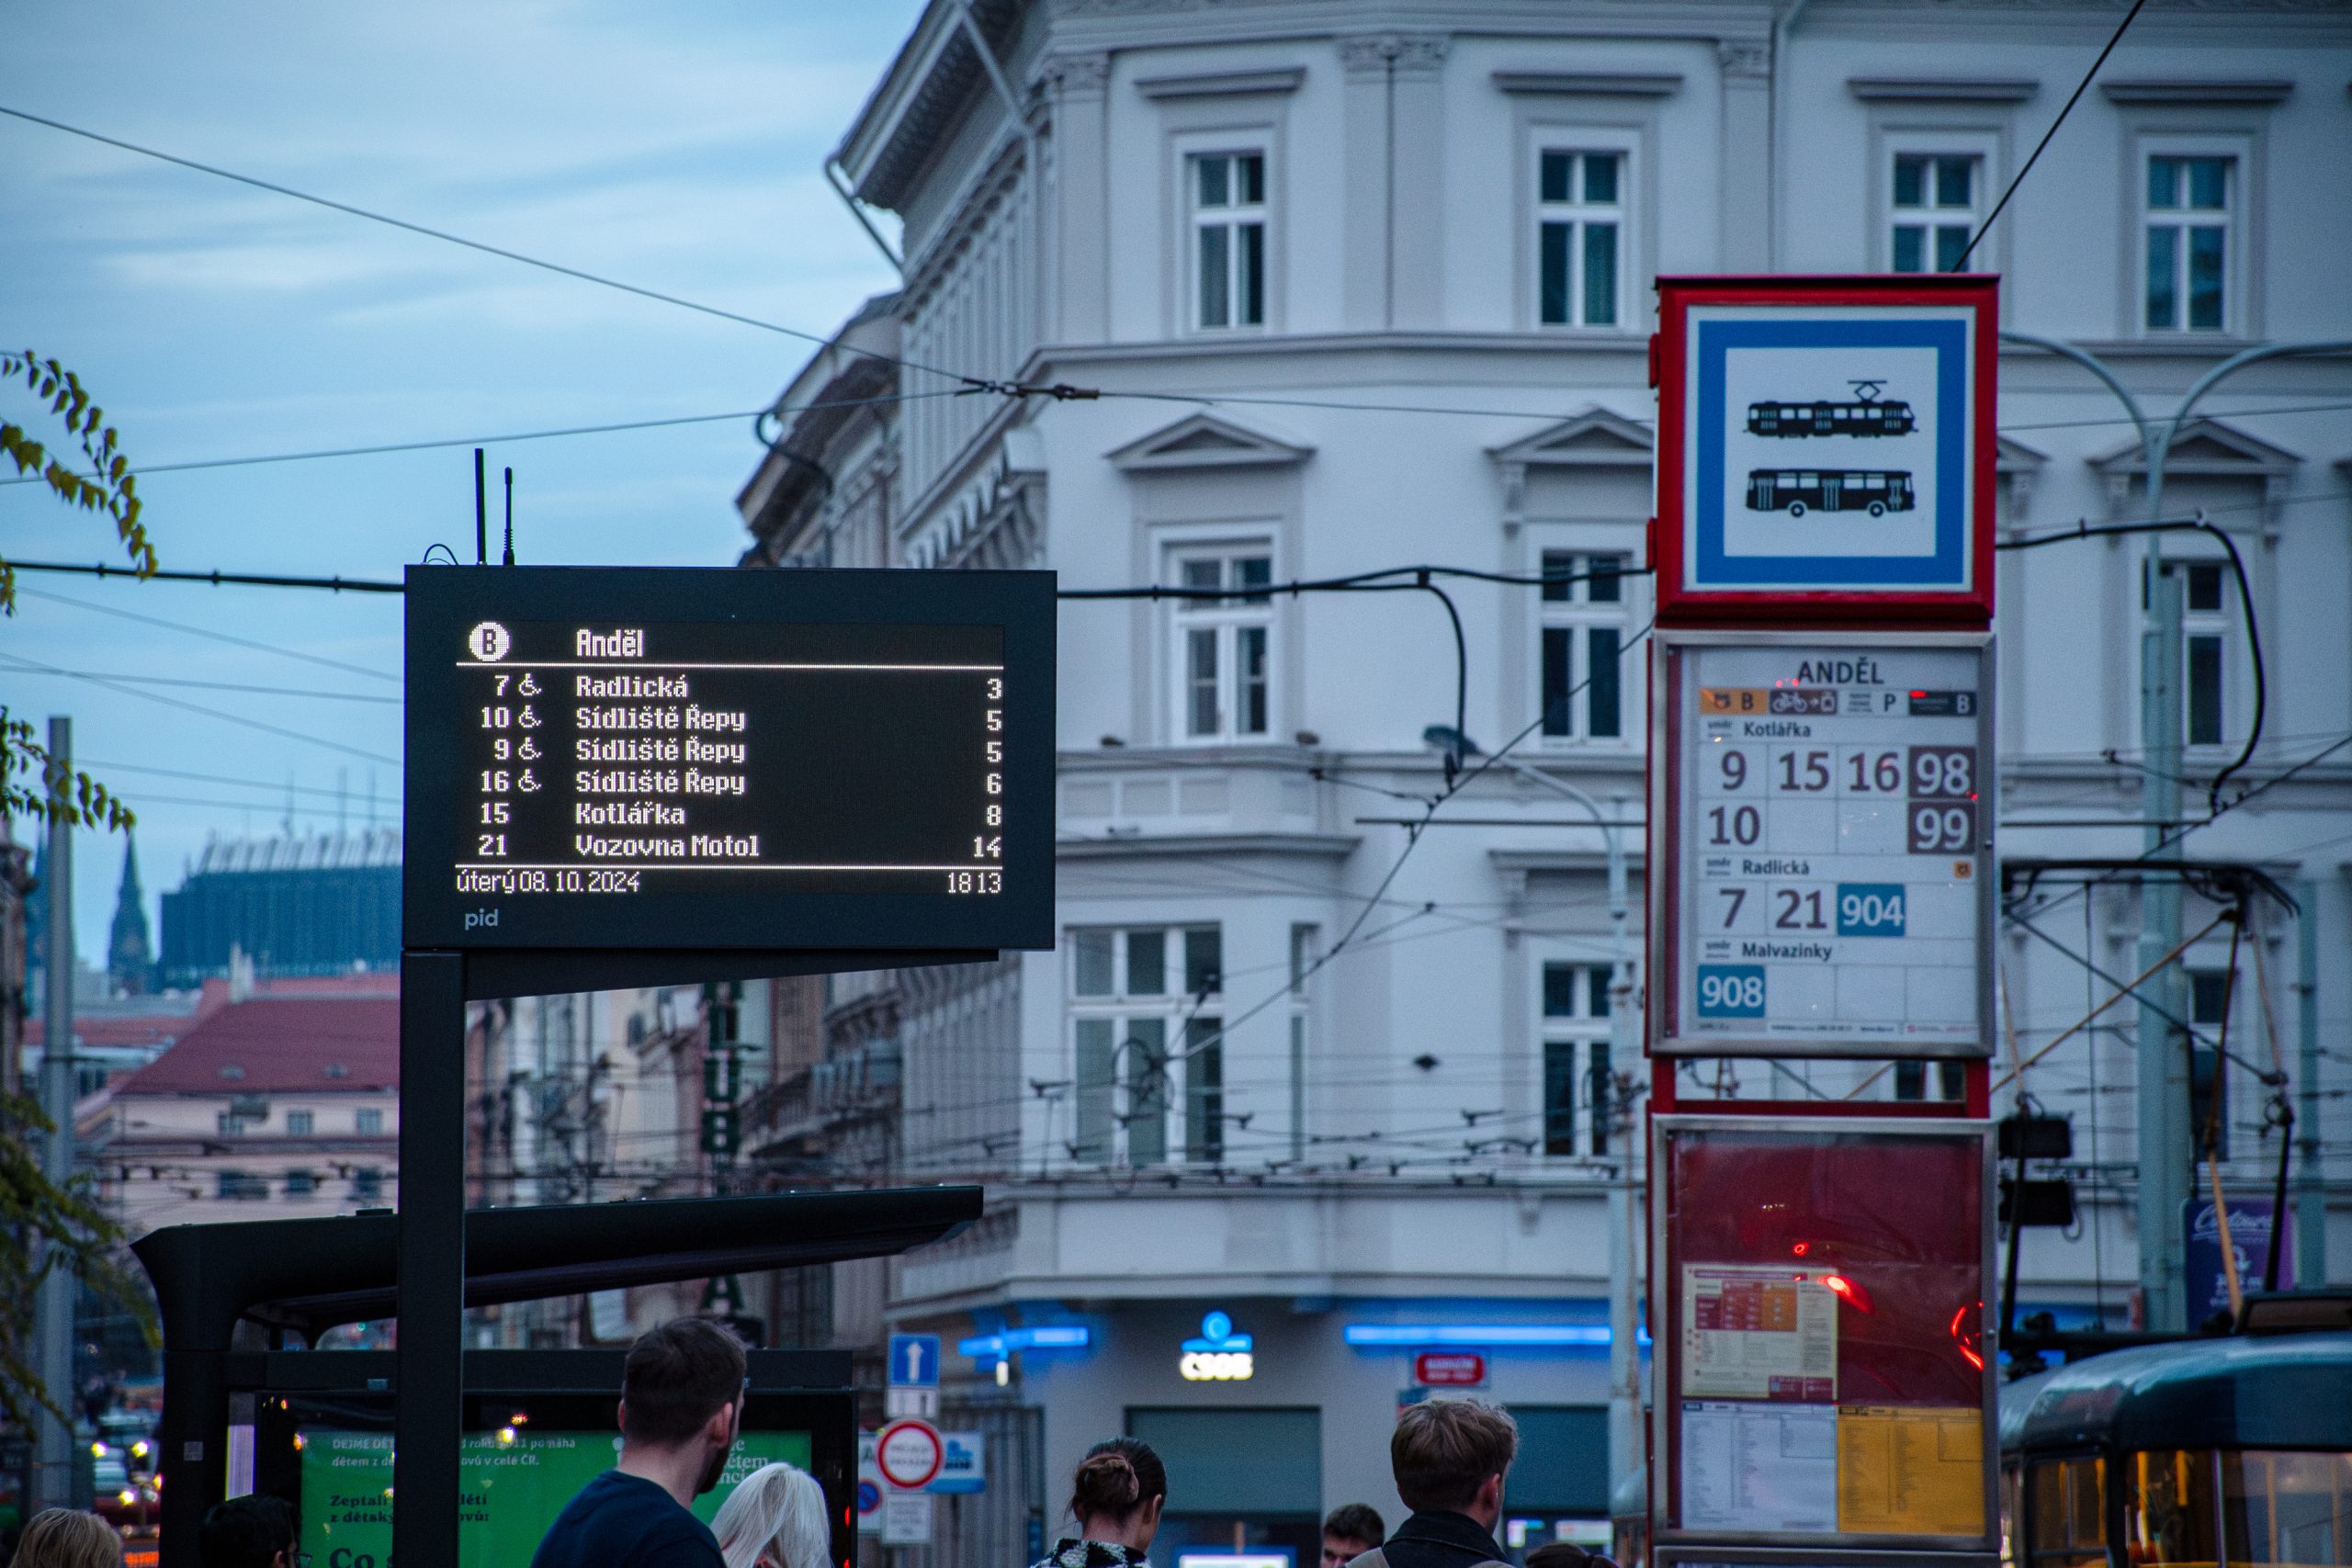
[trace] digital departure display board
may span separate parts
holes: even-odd
[[[408,949],[996,949],[1051,946],[1055,605],[1051,573],[420,567],[408,570],[404,942]]]

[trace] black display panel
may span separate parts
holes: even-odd
[[[404,946],[411,949],[1001,949],[1052,946],[1055,600],[1051,573],[648,569],[412,567],[407,573]]]

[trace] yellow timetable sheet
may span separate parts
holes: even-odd
[[[1837,1421],[1838,1529],[1844,1533],[1981,1536],[1984,1530],[1985,1463],[1981,1412],[1966,1407],[1897,1407],[1841,1404]]]

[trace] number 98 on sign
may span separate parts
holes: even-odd
[[[1932,633],[1908,642],[1821,634],[1666,634],[1659,646],[1662,739],[1670,755],[1652,818],[1668,827],[1661,849],[1669,976],[1653,1048],[1690,1055],[1749,1041],[1791,1055],[1984,1055],[1989,1010],[1984,964],[1991,916],[1987,713],[1988,638]]]

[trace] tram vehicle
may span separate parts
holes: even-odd
[[[1746,505],[1748,511],[1784,512],[1800,518],[1810,510],[1827,512],[1865,512],[1872,517],[1916,509],[1916,494],[1909,471],[1755,469],[1748,476]]]
[[[2004,1563],[2012,1568],[2307,1568],[2352,1564],[2352,1331],[2189,1339],[2110,1351],[2011,1382],[2001,1391],[2000,1418]]]
[[[1853,400],[1761,400],[1749,403],[1746,418],[1747,432],[1759,436],[1785,438],[1838,435],[1873,437],[1908,434],[1917,427],[1912,406],[1901,400],[1877,400],[1858,399]]]

